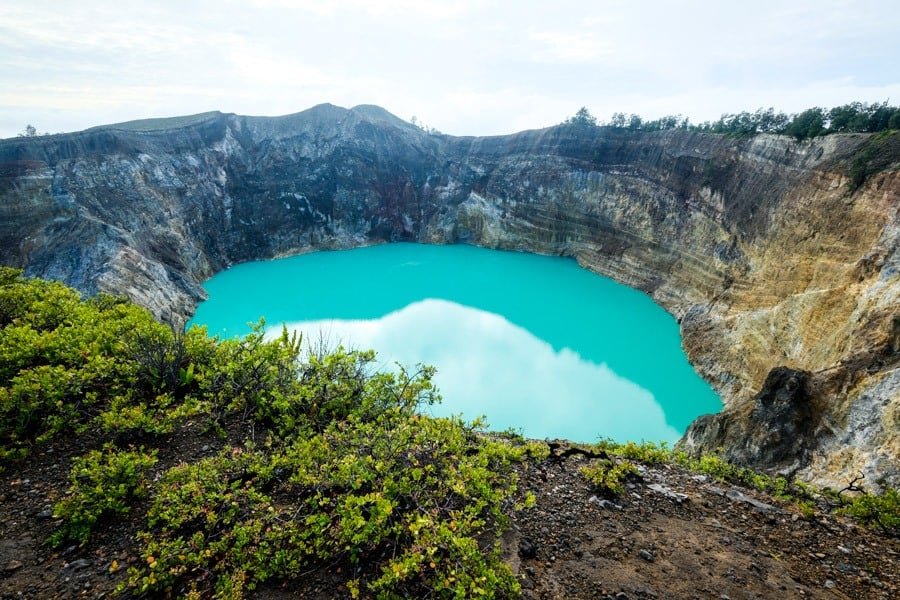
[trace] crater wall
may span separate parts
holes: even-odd
[[[344,108],[324,105],[277,119],[209,113],[189,119],[109,126],[72,134],[0,141],[0,263],[24,268],[28,274],[62,280],[91,295],[100,291],[126,295],[172,324],[186,321],[204,295],[200,282],[233,263],[327,248],[339,248],[399,240],[471,244],[574,257],[586,268],[647,292],[679,320],[688,357],[724,399],[723,413],[697,419],[681,442],[686,449],[719,449],[738,462],[840,487],[861,472],[870,486],[900,483],[900,134],[833,135],[800,143],[781,135],[738,138],[676,130],[648,133],[594,127],[560,126],[505,136],[466,138],[428,134],[375,106]],[[852,189],[848,172],[862,161],[877,163],[860,188]]]

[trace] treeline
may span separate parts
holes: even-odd
[[[718,120],[694,124],[681,115],[671,115],[653,120],[644,120],[637,114],[614,113],[608,122],[598,122],[586,108],[582,108],[572,117],[566,120],[563,124],[578,126],[602,126],[641,131],[658,131],[676,129],[743,136],[764,133],[789,135],[799,140],[835,133],[871,133],[892,129],[900,129],[900,106],[890,106],[886,101],[882,103],[871,103],[855,102],[827,109],[816,107],[793,114],[777,112],[772,108],[761,108],[752,113],[745,111],[738,113],[722,115]]]

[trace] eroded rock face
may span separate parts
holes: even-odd
[[[809,463],[810,444],[820,416],[811,405],[808,385],[810,376],[808,372],[779,366],[771,370],[766,378],[762,388],[756,395],[749,415],[741,419],[725,419],[718,415],[708,415],[696,420],[690,427],[688,439],[701,439],[705,445],[722,448],[727,458],[733,462],[759,468],[777,468],[794,473],[800,465]]]
[[[697,369],[723,396],[725,411],[696,421],[682,442],[687,449],[724,447],[729,455],[748,464],[791,471],[816,482],[840,486],[861,471],[870,485],[900,482],[900,136],[834,135],[802,143],[778,135],[735,138],[678,131],[647,133],[565,126],[482,139],[429,135],[376,107],[342,108],[324,105],[287,117],[261,118],[211,113],[179,121],[175,127],[124,124],[72,134],[0,141],[0,262],[25,268],[27,273],[64,280],[87,293],[105,291],[127,295],[170,322],[183,322],[203,297],[202,280],[233,263],[309,251],[399,240],[439,243],[459,242],[574,257],[585,267],[647,292],[680,320],[686,352]],[[879,156],[893,166],[869,176],[861,188],[851,192],[847,172],[853,161],[875,142]],[[802,372],[804,402],[790,400],[792,375]]]

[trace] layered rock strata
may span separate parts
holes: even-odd
[[[400,240],[440,243],[457,242],[575,257],[584,267],[645,291],[679,319],[688,358],[723,397],[724,412],[695,421],[681,443],[688,449],[721,449],[733,460],[840,487],[860,473],[870,487],[900,482],[900,134],[833,135],[800,143],[778,135],[737,138],[675,130],[650,133],[568,125],[504,136],[476,138],[428,134],[376,107],[341,108],[323,105],[287,117],[267,118],[211,113],[173,120],[154,120],[97,128],[80,133],[0,141],[0,263],[26,268],[27,274],[60,279],[90,294],[102,291],[126,295],[172,323],[183,323],[204,296],[201,281],[233,263],[309,251]],[[853,171],[868,174],[855,190]]]

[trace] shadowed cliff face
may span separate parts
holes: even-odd
[[[104,291],[127,295],[167,321],[183,323],[203,296],[201,281],[232,263],[314,250],[399,240],[445,243],[459,242],[576,257],[584,267],[646,291],[680,320],[686,350],[697,370],[717,388],[726,404],[723,414],[700,418],[682,440],[685,448],[723,449],[732,459],[758,467],[787,470],[820,483],[842,484],[861,471],[871,484],[900,482],[900,135],[834,135],[802,143],[767,134],[743,139],[679,131],[643,133],[601,128],[565,126],[482,139],[429,135],[376,107],[341,108],[324,105],[288,117],[262,118],[209,113],[168,125],[166,121],[105,127],[74,134],[0,141],[0,262],[25,268],[28,274],[60,279],[88,293]],[[851,165],[870,148],[883,168],[852,193],[847,175]]]

